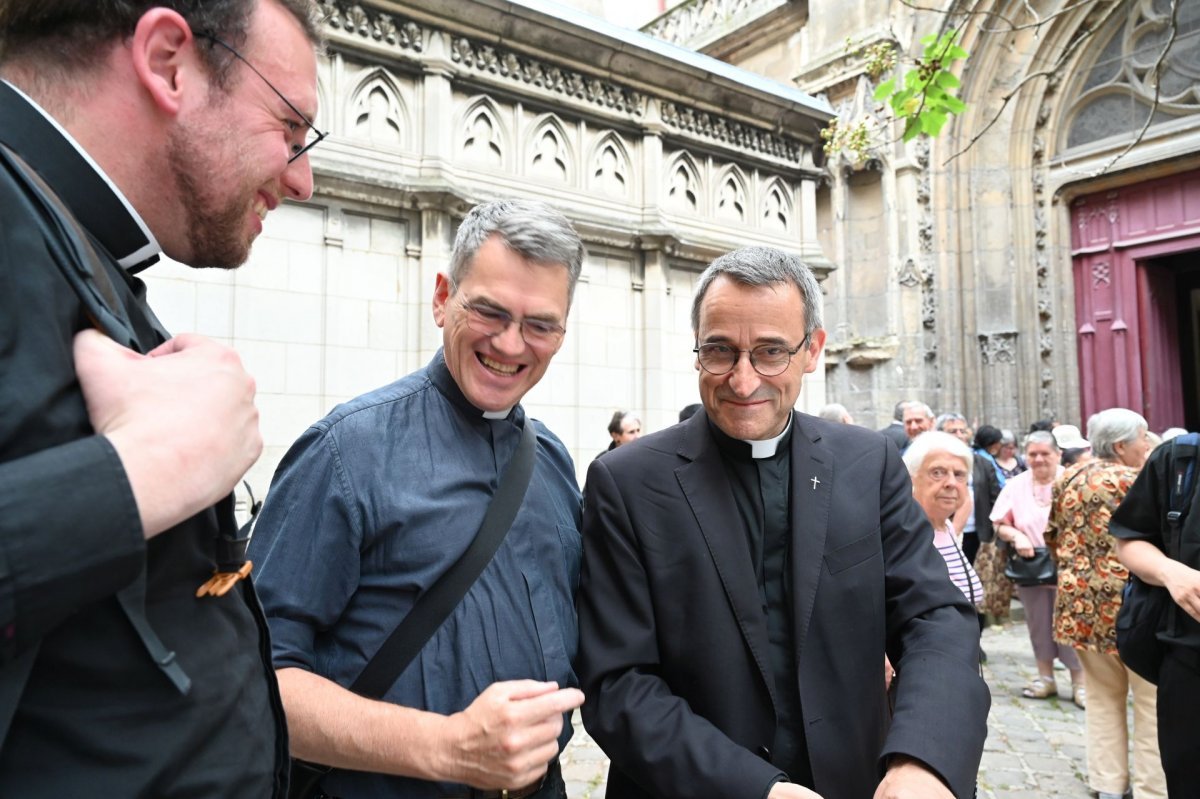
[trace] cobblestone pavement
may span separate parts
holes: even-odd
[[[984,631],[982,644],[989,657],[983,672],[993,694],[988,736],[979,776],[979,799],[1087,799],[1094,796],[1087,787],[1084,733],[1084,713],[1070,701],[1069,674],[1060,670],[1056,672],[1060,698],[1034,701],[1020,697],[1020,690],[1036,672],[1026,629],[1022,621]],[[569,799],[602,799],[609,767],[607,758],[582,727],[576,713],[574,738],[564,753],[562,761]]]

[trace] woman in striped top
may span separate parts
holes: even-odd
[[[905,451],[903,458],[913,482],[913,495],[930,520],[934,531],[934,544],[946,563],[950,578],[972,605],[978,607],[983,601],[983,588],[978,576],[963,553],[954,531],[952,517],[969,499],[967,487],[973,464],[971,450],[955,436],[936,431],[920,434]]]

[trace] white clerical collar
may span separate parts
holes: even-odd
[[[490,419],[506,419],[514,406],[509,406],[511,407],[502,410],[492,411],[484,411],[482,414],[483,418]]]
[[[134,252],[118,256],[118,263],[123,269],[127,269],[161,253],[161,247],[141,216],[103,169],[94,161],[90,155],[66,129],[62,127],[56,119],[18,87],[8,81],[3,82],[19,95],[45,118],[98,174],[105,182],[144,235],[146,239],[146,244]]]
[[[759,459],[772,457],[776,454],[779,443],[787,434],[790,429],[791,423],[791,416],[789,415],[788,423],[780,434],[770,439],[764,440],[742,440],[751,447],[751,457],[754,459]]]

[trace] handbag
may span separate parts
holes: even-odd
[[[527,416],[518,448],[502,474],[479,531],[466,551],[416,602],[413,607],[370,660],[348,689],[366,698],[381,699],[462,599],[492,559],[507,533],[523,500],[532,474],[536,441],[533,421]],[[291,758],[288,799],[314,799],[321,796],[320,782],[333,767]]]
[[[1025,587],[1056,584],[1057,572],[1055,563],[1048,548],[1044,547],[1035,547],[1033,556],[1028,558],[1018,555],[1015,549],[1010,547],[1005,566],[1004,574],[1018,586]]]
[[[1167,647],[1158,637],[1159,632],[1166,630],[1175,604],[1165,587],[1150,585],[1131,573],[1126,584],[1115,624],[1118,654],[1123,664],[1144,679],[1156,685]],[[1183,520],[1186,516],[1192,488],[1199,435],[1190,433],[1171,440],[1171,467],[1168,471],[1172,476],[1164,534],[1165,554],[1172,559],[1179,559]]]

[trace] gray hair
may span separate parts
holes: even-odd
[[[774,248],[761,246],[752,246],[739,249],[721,256],[712,262],[700,276],[693,301],[691,313],[693,332],[698,335],[702,302],[712,283],[720,276],[726,276],[740,285],[756,287],[771,286],[783,283],[794,285],[801,293],[806,336],[810,336],[814,331],[822,326],[819,285],[811,269],[795,256]]]
[[[953,421],[960,421],[966,423],[966,418],[961,414],[953,412],[947,412],[938,416],[935,423],[935,430],[942,431],[947,423]]]
[[[1093,414],[1087,421],[1087,436],[1094,455],[1098,458],[1113,460],[1117,459],[1116,444],[1132,442],[1144,431],[1148,431],[1148,424],[1144,417],[1132,410],[1117,407],[1104,410]]]
[[[914,400],[904,403],[904,410],[912,409],[921,411],[926,418],[932,419],[934,418],[934,414],[930,406],[923,402]]]
[[[577,233],[564,215],[543,202],[523,199],[507,199],[476,205],[464,218],[458,229],[450,259],[449,278],[455,289],[466,278],[473,260],[480,247],[493,235],[498,235],[507,247],[525,259],[540,265],[566,267],[568,274],[568,308],[573,298],[573,293],[581,271],[585,248]]]
[[[842,423],[849,414],[848,410],[842,405],[838,403],[829,403],[822,407],[819,412],[819,417],[830,421]]]
[[[927,431],[914,438],[901,457],[911,477],[917,474],[928,456],[937,452],[945,452],[950,455],[962,459],[969,474],[973,468],[973,455],[969,447],[954,435],[939,431]]]
[[[1053,451],[1060,451],[1060,447],[1051,432],[1042,430],[1037,430],[1028,434],[1024,441],[1024,448],[1026,452],[1031,444],[1048,444]]]
[[[1007,445],[1009,444],[1016,445],[1016,438],[1014,432],[1009,429],[1001,429],[1001,443]]]

